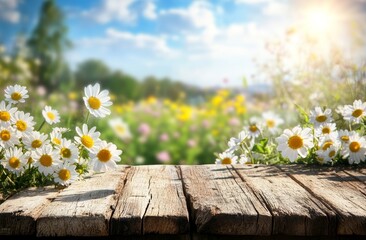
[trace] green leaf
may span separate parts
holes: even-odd
[[[309,117],[307,113],[302,107],[297,104],[295,104],[296,107],[299,113],[301,118],[304,122],[306,124],[307,124],[311,121],[309,121]]]
[[[265,154],[263,153],[265,153],[265,149],[262,145],[258,144],[255,144],[252,149],[252,151],[259,153]]]

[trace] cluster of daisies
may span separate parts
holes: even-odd
[[[355,100],[352,105],[339,106],[335,111],[340,118],[337,122],[339,126],[348,126],[347,129],[340,129],[337,125],[333,117],[332,109],[315,107],[307,117],[308,121],[302,126],[298,125],[291,129],[285,129],[279,137],[275,138],[274,145],[276,146],[273,152],[277,157],[282,156],[282,158],[294,162],[300,159],[315,160],[322,164],[332,163],[345,161],[351,164],[358,164],[365,161],[366,145],[366,139],[365,134],[360,126],[365,125],[366,107],[366,103],[359,100]],[[250,163],[254,161],[258,155],[253,149],[256,144],[255,139],[262,135],[263,131],[256,124],[252,124],[239,133],[238,138],[231,138],[228,144],[229,148],[218,156],[215,163],[220,164]],[[267,126],[271,125],[276,126],[279,122],[279,118],[273,117]],[[239,149],[242,153],[239,157],[234,153]]]
[[[78,166],[86,165],[88,169],[91,169],[96,172],[103,172],[111,169],[115,169],[122,153],[113,143],[108,143],[100,139],[100,132],[96,131],[96,127],[89,128],[87,124],[84,124],[80,127],[76,127],[76,133],[73,139],[67,139],[64,134],[71,131],[70,129],[57,127],[52,127],[56,124],[60,122],[60,117],[59,112],[46,105],[42,111],[43,121],[36,131],[35,128],[36,123],[30,113],[27,113],[20,110],[20,104],[25,103],[29,96],[26,87],[18,85],[13,86],[8,86],[5,90],[5,100],[0,102],[0,159],[3,167],[2,170],[17,176],[24,174],[27,169],[35,168],[39,173],[53,177],[54,182],[61,185],[68,185],[82,176],[80,171],[77,171]],[[112,105],[108,90],[101,91],[99,84],[86,86],[84,90],[85,95],[83,99],[89,114],[99,118],[103,118],[111,113],[108,107]],[[51,125],[52,129],[51,133],[44,133],[40,131],[45,123]]]
[[[228,148],[223,152],[218,154],[215,163],[218,164],[239,164],[251,163],[258,162],[255,160],[261,160],[265,153],[263,150],[262,154],[257,151],[253,151],[256,146],[258,146],[258,141],[267,135],[272,136],[280,132],[280,127],[285,121],[273,112],[269,111],[263,113],[261,117],[254,117],[250,118],[248,122],[239,133],[237,137],[232,137],[228,142]]]

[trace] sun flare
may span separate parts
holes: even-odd
[[[334,32],[334,31],[337,27],[338,14],[332,9],[326,8],[322,8],[318,7],[320,8],[312,8],[307,11],[306,10],[305,19],[305,27],[309,34],[316,35],[329,33]]]

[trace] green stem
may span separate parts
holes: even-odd
[[[89,120],[90,114],[89,110],[87,114],[86,121],[85,121],[87,125]]]
[[[37,131],[40,131],[44,125],[46,121],[44,119],[42,123],[40,126]]]

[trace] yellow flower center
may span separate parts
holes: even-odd
[[[61,154],[63,158],[70,158],[71,157],[71,153],[70,149],[66,148],[62,148],[61,150]]]
[[[9,160],[9,164],[11,168],[12,167],[14,169],[15,169],[19,168],[21,164],[20,165],[20,161],[19,159],[15,157],[11,157]]]
[[[0,120],[5,121],[5,122],[9,121],[11,117],[9,112],[5,111],[0,111]]]
[[[341,139],[343,142],[348,142],[349,140],[349,136],[342,136]]]
[[[17,101],[19,101],[22,97],[22,95],[18,92],[13,92],[11,95],[12,100]]]
[[[50,112],[47,112],[47,116],[51,121],[55,120],[56,117],[54,113]]]
[[[319,122],[325,122],[327,119],[328,118],[324,115],[320,115],[316,117],[316,121]]]
[[[273,128],[275,125],[275,121],[270,119],[266,121],[267,127],[269,128]]]
[[[231,164],[232,163],[232,159],[227,157],[225,158],[221,161],[223,165],[224,164]]]
[[[50,156],[46,154],[44,155],[42,155],[39,161],[40,161],[41,165],[46,167],[50,167],[51,166],[53,161],[51,156]]]
[[[328,153],[330,154],[328,156],[331,158],[335,156],[336,152],[334,150]]]
[[[54,144],[59,145],[61,144],[61,140],[58,138],[53,138],[52,141]]]
[[[26,122],[22,120],[18,120],[16,123],[16,126],[19,131],[25,131],[27,128],[27,124]]]
[[[303,139],[300,137],[296,135],[295,135],[291,137],[290,137],[288,141],[288,145],[290,148],[296,150],[294,149],[298,149],[302,147],[303,147]]]
[[[59,178],[64,181],[66,181],[70,179],[71,178],[71,174],[69,170],[67,169],[61,169],[58,174]]]
[[[98,98],[91,96],[88,100],[89,105],[91,108],[96,110],[100,108],[101,106],[101,102]]]
[[[11,133],[7,130],[2,130],[0,133],[0,138],[4,141],[8,141],[11,137]]]
[[[353,111],[352,116],[356,118],[357,118],[363,114],[363,110],[359,109],[357,109]]]
[[[323,149],[324,151],[328,149],[329,147],[333,145],[333,142],[332,141],[328,141],[324,143],[322,147],[322,151]]]
[[[325,134],[329,134],[331,131],[332,130],[328,127],[324,127],[322,130],[322,133]]]
[[[31,144],[32,148],[38,148],[42,145],[42,141],[38,139],[37,139],[33,141],[32,142]]]
[[[350,151],[353,152],[358,152],[360,150],[361,146],[358,142],[351,142],[349,146]]]
[[[249,128],[250,131],[252,132],[256,132],[258,129],[256,125],[251,125]]]
[[[117,126],[116,129],[116,131],[120,133],[124,133],[125,132],[125,128],[121,126]]]
[[[81,138],[81,141],[84,146],[88,148],[89,148],[93,147],[94,143],[94,141],[91,137],[87,135],[83,135]]]
[[[108,162],[112,156],[112,155],[108,149],[103,149],[99,151],[97,155],[98,159],[102,162]]]

